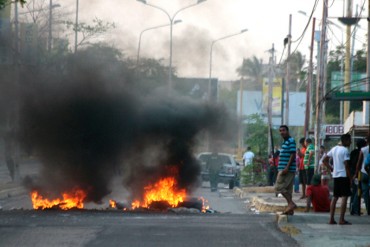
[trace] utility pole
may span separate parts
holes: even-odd
[[[269,127],[268,134],[268,154],[271,154],[273,150],[272,144],[273,142],[272,137],[270,133],[272,132],[272,110],[273,90],[274,70],[275,63],[274,60],[275,55],[274,44],[272,44],[272,49],[270,50],[271,54],[270,60],[269,63],[269,73],[268,92],[268,105],[267,109],[268,119],[268,129]]]
[[[368,29],[367,34],[367,41],[368,39],[367,46],[367,63],[366,68],[367,72],[367,76],[366,91],[369,92],[370,90],[369,85],[370,83],[369,79],[370,75],[370,41],[370,21],[368,21],[367,24],[368,25],[367,28]],[[369,118],[370,116],[369,111],[370,105],[368,101],[363,101],[363,123],[368,124],[370,124]],[[368,2],[368,17],[370,17],[370,0]]]
[[[240,105],[240,110],[239,114],[240,122],[238,138],[238,159],[242,160],[244,145],[244,133],[243,108],[243,90],[244,92],[243,83],[243,77],[241,77],[240,80],[240,89],[239,87],[240,95],[239,103]]]
[[[52,1],[53,0],[50,0],[49,5],[49,25],[48,30],[49,28],[48,33],[48,49],[49,53],[51,51],[52,41],[52,7],[53,9],[52,4],[53,6]]]
[[[356,24],[353,31],[352,40],[351,52],[350,61],[350,69],[351,73],[350,77],[351,75],[350,81],[352,81],[352,75],[354,60],[352,55],[355,54],[355,41],[357,30],[357,24]],[[355,16],[356,18],[359,17],[358,10],[358,5],[356,5],[356,11]]]
[[[292,35],[291,37],[292,21],[292,16],[290,13],[289,18],[289,26],[288,41],[288,53],[287,58],[286,77],[286,86],[285,84],[286,89],[286,93],[285,110],[285,124],[288,125],[289,125],[289,93],[290,75],[290,64],[291,46],[291,41]]]
[[[321,128],[322,115],[323,95],[324,73],[325,65],[324,61],[326,41],[326,27],[328,12],[328,0],[324,0],[323,3],[322,26],[321,36],[320,41],[320,52],[319,56],[320,64],[318,72],[318,79],[316,87],[316,114],[315,137],[315,164],[319,164],[319,156],[320,144],[321,134],[320,136]],[[317,165],[315,168],[315,173],[317,173]]]
[[[350,88],[349,84],[351,79],[350,60],[351,54],[351,25],[346,25],[346,45],[345,50],[346,54],[345,59],[345,69],[344,88],[344,92],[350,92]],[[342,104],[344,105],[343,114],[344,122],[348,118],[349,114],[350,101],[346,101]],[[347,0],[347,18],[352,18],[352,0]]]
[[[311,90],[313,79],[313,54],[314,44],[315,30],[315,26],[316,18],[313,18],[312,23],[312,32],[310,48],[310,55],[308,73],[308,79],[306,91],[306,107],[305,120],[304,135],[306,139],[308,136],[310,119],[311,111],[310,112],[311,106]]]

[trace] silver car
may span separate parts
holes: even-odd
[[[231,189],[235,186],[239,186],[240,180],[240,167],[239,163],[236,162],[232,154],[222,153],[218,153],[219,158],[223,161],[223,165],[219,173],[219,182],[221,182],[225,184],[228,184],[230,189]],[[205,152],[204,153],[200,153],[197,157],[200,163],[201,167],[201,177],[203,181],[209,181],[209,172],[208,161],[210,158],[212,154],[211,152]]]

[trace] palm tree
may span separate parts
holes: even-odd
[[[237,68],[237,72],[239,76],[247,78],[249,83],[250,83],[248,89],[259,90],[263,89],[262,88],[263,71],[263,67],[262,60],[259,59],[255,56],[251,57],[253,58],[243,59],[243,63],[241,67]]]
[[[302,90],[305,88],[301,88],[306,79],[307,72],[307,68],[304,67],[306,63],[305,56],[300,52],[298,51],[290,55],[290,88],[295,88],[296,90],[297,91]],[[286,71],[287,60],[286,59],[283,63],[283,71]]]

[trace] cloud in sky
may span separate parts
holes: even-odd
[[[243,59],[254,55],[268,62],[268,51],[274,42],[278,60],[283,50],[283,39],[287,36],[289,28],[289,14],[293,14],[292,36],[294,40],[300,36],[309,19],[297,12],[301,10],[309,14],[315,1],[279,0],[248,1],[244,0],[208,0],[200,4],[180,12],[176,17],[183,22],[173,27],[173,64],[177,69],[180,76],[199,77],[207,77],[209,73],[210,46],[212,41],[247,28],[249,32],[218,42],[214,45],[213,56],[212,75],[222,80],[237,79],[236,68],[241,65]],[[146,28],[169,23],[169,19],[162,11],[143,4],[135,0],[119,0],[101,1],[96,0],[92,1],[80,1],[80,19],[87,22],[96,17],[109,21],[114,21],[117,25],[117,29],[110,33],[109,39],[130,57],[136,56],[140,32]],[[143,33],[141,52],[143,57],[163,58],[165,63],[168,63],[169,53],[169,26],[153,30]],[[172,16],[176,11],[195,2],[195,0],[147,0],[148,3],[162,7]],[[343,1],[336,1],[329,10],[329,16],[343,16]],[[310,25],[303,41],[299,46],[299,50],[308,57],[311,29]],[[322,1],[320,0],[314,15],[319,20],[322,14]],[[70,0],[68,5],[73,11],[74,5],[74,0]],[[338,41],[332,36],[333,43],[332,47],[339,45]],[[354,2],[354,11],[356,4],[363,3],[359,0]],[[336,37],[341,37],[341,32],[337,30]],[[293,51],[297,44],[292,44]],[[332,20],[340,25],[336,20]]]

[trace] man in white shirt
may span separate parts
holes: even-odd
[[[243,158],[243,162],[244,166],[251,165],[252,165],[254,156],[255,156],[253,152],[251,151],[251,147],[248,147],[246,152],[244,153]]]
[[[341,197],[342,201],[340,211],[339,225],[351,225],[351,223],[345,220],[344,217],[347,205],[347,200],[351,193],[351,178],[350,174],[349,165],[350,155],[348,149],[351,143],[351,135],[347,134],[341,135],[341,144],[334,147],[329,151],[323,161],[324,165],[326,165],[329,169],[333,171],[334,188],[332,201],[330,207],[330,217],[329,224],[338,224],[334,219],[335,210],[338,197]],[[332,158],[334,167],[332,169],[329,163],[329,158]]]

